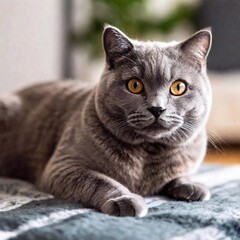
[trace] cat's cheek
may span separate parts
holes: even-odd
[[[204,105],[203,105],[199,107],[195,107],[190,111],[189,112],[188,116],[189,114],[189,116],[197,119],[198,118],[204,117],[205,113],[206,113],[206,109]]]

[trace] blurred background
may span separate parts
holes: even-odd
[[[210,146],[216,145],[214,149],[220,153],[217,157],[210,151],[207,159],[211,161],[221,161],[221,157],[228,157],[233,162],[240,162],[238,151],[240,144],[240,18],[240,0],[234,0],[93,0],[20,0],[0,0],[0,95],[37,82],[74,78],[87,82],[98,81],[104,66],[104,61],[101,43],[101,35],[104,23],[109,23],[118,27],[132,38],[147,39],[163,41],[182,40],[201,28],[211,26],[213,33],[213,44],[208,63],[209,74],[214,93],[213,107],[208,126],[210,138]]]

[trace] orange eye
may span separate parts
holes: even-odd
[[[144,88],[143,82],[140,80],[136,79],[132,79],[128,82],[127,86],[129,91],[135,94],[138,94],[142,92]]]
[[[187,89],[186,83],[185,82],[181,80],[178,80],[176,81],[171,85],[170,90],[171,93],[176,96],[179,96],[185,93]]]

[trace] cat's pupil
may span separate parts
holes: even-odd
[[[177,90],[180,91],[182,86],[180,85],[182,84],[178,84],[177,86]]]
[[[136,90],[138,87],[138,83],[136,82],[134,82],[133,86]]]

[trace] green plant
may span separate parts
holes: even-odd
[[[166,33],[172,30],[175,26],[183,21],[188,21],[192,22],[194,18],[195,14],[195,9],[191,6],[185,5],[181,5],[170,15],[164,19],[160,21],[155,19],[156,18],[151,17],[151,13],[148,12],[146,6],[146,0],[92,0],[92,5],[93,11],[92,18],[90,23],[90,27],[83,33],[80,31],[76,33],[72,33],[71,39],[73,44],[81,46],[91,44],[91,53],[95,56],[99,55],[100,52],[102,52],[101,43],[100,38],[104,23],[109,23],[113,25],[118,27],[127,33],[131,33],[131,35],[136,37],[140,36],[143,37],[150,33],[155,32],[159,32]]]

